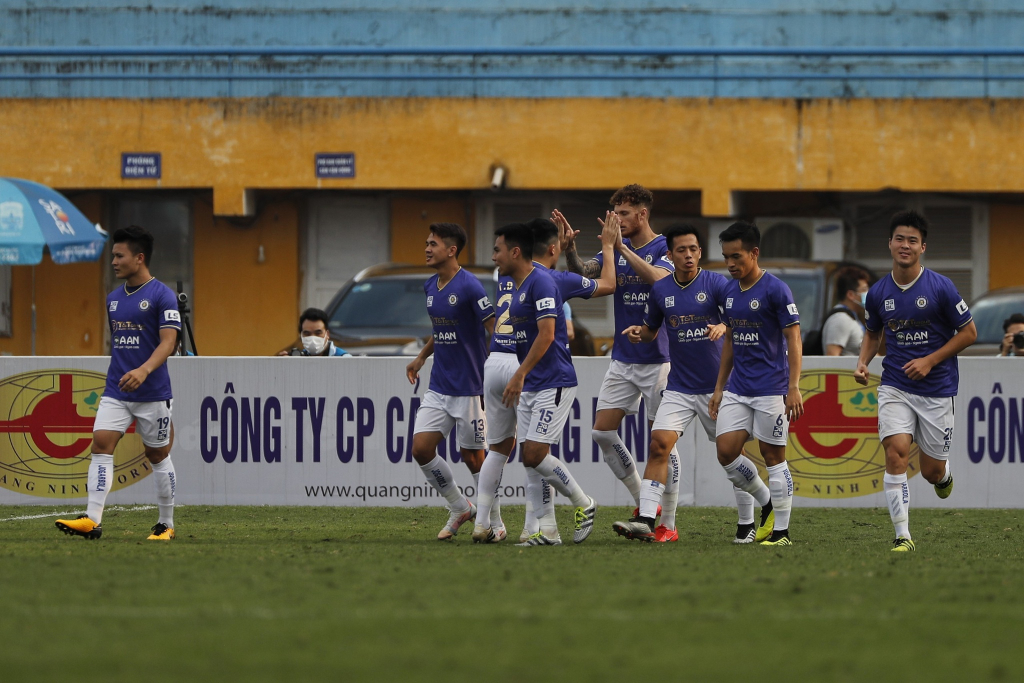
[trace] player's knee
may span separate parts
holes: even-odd
[[[946,467],[945,461],[937,460],[926,461],[922,457],[921,462],[921,473],[925,480],[934,485],[939,483],[945,475]]]
[[[653,436],[651,443],[649,461],[658,463],[667,462],[670,453],[675,443],[669,438],[661,436]]]
[[[781,464],[785,461],[785,446],[772,445],[761,443],[760,450],[766,466],[770,467]]]
[[[145,456],[151,464],[156,464],[166,459],[169,455],[169,446],[159,447],[153,447],[145,446]]]
[[[598,431],[606,432],[610,431],[614,433],[619,427],[624,416],[624,411],[618,410],[601,410],[596,414],[593,430]]]
[[[611,450],[618,439],[617,431],[611,430],[597,430],[596,425],[592,432],[594,442],[598,444],[599,448],[603,451]]]
[[[522,455],[522,461],[525,467],[535,467],[542,462],[549,452],[549,445],[540,443],[527,441],[520,444],[520,448]]]

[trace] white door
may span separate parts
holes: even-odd
[[[310,199],[306,232],[305,267],[303,308],[310,307],[324,308],[346,282],[366,267],[388,261],[390,257],[390,233],[388,203],[385,198],[371,197],[351,197],[334,193],[327,195],[317,195]]]

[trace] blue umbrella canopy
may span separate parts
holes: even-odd
[[[48,246],[53,261],[58,264],[98,260],[102,254],[107,235],[98,225],[94,225],[64,196],[52,189],[40,184],[20,179],[0,178],[0,265],[34,265],[41,262],[44,246]]]

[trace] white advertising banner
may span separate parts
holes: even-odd
[[[175,439],[172,455],[177,474],[177,501],[182,504],[394,506],[441,505],[444,501],[430,488],[410,454],[414,416],[429,380],[429,362],[417,387],[406,382],[404,358],[210,358],[171,358]],[[60,500],[84,502],[93,418],[103,391],[108,358],[6,358],[0,361],[0,504],[53,504]],[[854,359],[806,358],[801,381],[807,414],[791,426],[787,455],[795,482],[796,506],[885,506],[881,492],[884,458],[877,436],[877,374],[868,388],[853,382]],[[961,379],[950,459],[957,484],[952,498],[940,501],[912,464],[911,479],[915,507],[1022,507],[1024,479],[1024,361],[973,358],[961,360]],[[632,499],[609,470],[591,436],[594,408],[608,358],[575,358],[580,387],[560,444],[554,449],[586,491],[604,505],[632,505]],[[695,422],[679,442],[682,463],[680,505],[734,505],[732,490],[716,460],[715,449]],[[108,503],[153,503],[154,493],[140,439],[131,428],[115,454],[116,484]],[[640,414],[626,417],[622,430],[624,443],[644,467],[650,430],[642,407]],[[503,491],[507,503],[523,504],[525,475],[515,456],[504,472]],[[467,494],[475,495],[472,477],[466,467],[456,463],[454,473]],[[438,450],[453,463],[460,462],[454,439],[449,438]],[[747,447],[756,456],[756,443]]]

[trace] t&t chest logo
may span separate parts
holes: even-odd
[[[93,423],[106,382],[105,374],[90,371],[57,369],[36,371],[0,378],[0,487],[27,495],[51,498],[85,497]],[[144,453],[144,448],[132,425],[115,450],[115,472],[113,490],[124,488],[145,477],[152,471]]]
[[[794,495],[810,498],[830,499],[851,498],[883,491],[884,451],[878,438],[877,405],[878,377],[874,376],[867,387],[856,384],[851,370],[804,370],[801,376],[800,387],[804,400],[805,415],[789,425],[787,458],[794,481]],[[919,449],[913,446],[907,476],[915,476],[919,470]]]

